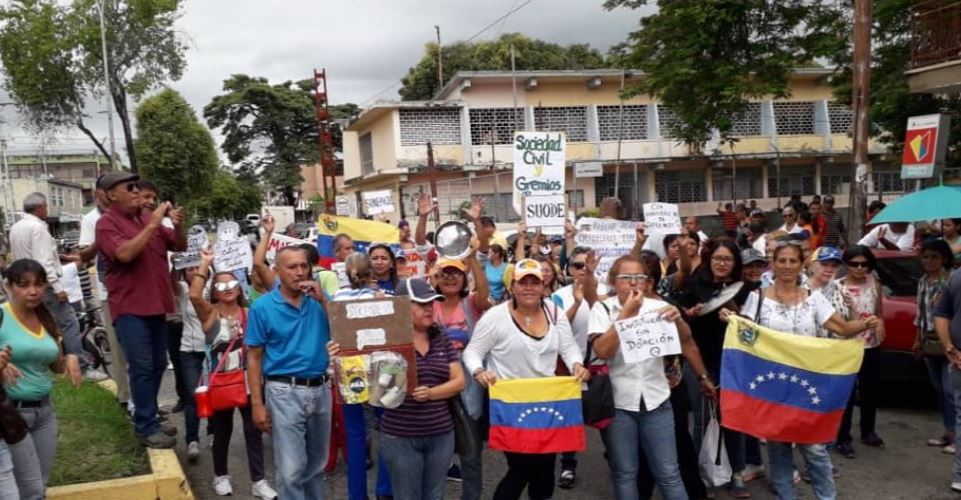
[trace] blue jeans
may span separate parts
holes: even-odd
[[[75,309],[67,302],[61,303],[51,288],[47,288],[43,296],[44,303],[56,321],[61,330],[64,349],[67,354],[73,354],[78,357],[82,368],[85,370],[90,367],[90,359],[83,347],[79,322],[77,316]]]
[[[138,436],[146,437],[161,431],[157,417],[157,398],[167,363],[167,325],[164,315],[150,316],[137,316],[125,314],[119,316],[114,324],[127,361],[131,396],[135,406],[134,415],[135,432]]]
[[[797,448],[801,453],[806,464],[806,470],[811,478],[811,482],[815,497],[819,500],[832,500],[836,498],[837,492],[832,472],[832,465],[828,445],[802,445],[798,444]],[[779,500],[792,500],[798,498],[793,480],[793,476],[795,468],[793,459],[791,443],[775,442],[769,441],[767,444],[772,482],[777,492]]]
[[[329,383],[319,387],[295,386],[287,383],[268,381],[265,386],[265,402],[270,415],[277,489],[280,498],[287,500],[323,500],[325,496],[324,469],[329,451],[332,395]]]
[[[936,391],[944,427],[947,433],[954,433],[957,413],[955,409],[954,391],[951,384],[949,368],[949,363],[945,357],[929,356],[924,356],[923,360],[928,371],[929,376]]]
[[[366,434],[367,426],[364,404],[342,404],[342,409],[346,433],[347,453],[348,500],[367,500],[367,482],[366,467],[367,447]]]
[[[640,452],[644,453],[662,497],[666,500],[688,500],[687,494],[682,481],[677,458],[676,442],[674,436],[674,417],[671,402],[667,400],[653,411],[647,411],[641,402],[641,411],[637,412],[617,409],[612,423],[607,430],[606,442],[612,474],[615,496],[618,500],[631,500],[639,497],[637,482]]]
[[[454,432],[450,431],[440,435],[416,438],[392,436],[381,431],[380,438],[380,453],[384,458],[392,479],[394,500],[442,500],[446,475],[454,451]]]
[[[961,373],[957,368],[949,367],[949,371],[951,383],[954,393],[954,397],[956,414],[961,412],[961,383]],[[961,453],[955,453],[953,468],[953,482],[961,482]],[[961,429],[958,429],[956,422],[955,441],[955,447],[961,447]]]
[[[183,390],[185,396],[182,400],[184,404],[185,436],[186,443],[199,441],[199,420],[197,413],[196,401],[194,395],[198,381],[201,375],[205,358],[205,352],[179,352],[180,364],[180,368],[179,373]]]
[[[484,428],[486,421],[477,420],[470,418],[471,427],[475,440],[478,445],[475,449],[473,454],[469,455],[458,455],[460,461],[460,465],[462,476],[462,500],[480,500],[483,489],[483,470]]]
[[[388,467],[382,454],[378,449],[377,458],[376,495],[379,496],[393,497],[392,483]],[[375,407],[373,408],[376,421],[377,429],[380,430],[380,423],[384,412],[384,408]]]
[[[6,443],[0,438],[0,500],[19,500],[20,496],[15,477],[11,455]]]
[[[10,455],[14,466],[14,471],[21,500],[42,500],[45,496],[45,492],[52,470],[58,443],[58,423],[55,409],[47,399],[40,408],[20,408],[18,411],[25,421],[28,431],[26,437],[19,442],[9,446]]]

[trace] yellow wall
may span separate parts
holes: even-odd
[[[533,106],[569,106],[593,104],[602,105],[615,105],[620,103],[618,96],[620,81],[614,82],[604,81],[600,87],[595,89],[589,89],[586,84],[586,80],[579,82],[551,82],[539,78],[539,85],[534,89],[526,92],[526,101]],[[652,102],[646,93],[624,102],[627,104],[646,104]],[[465,97],[471,105],[470,96],[465,93]]]
[[[359,136],[357,132],[353,131],[343,131],[343,148],[344,176],[348,179],[361,176],[361,163],[359,149]]]
[[[398,124],[399,116],[397,110],[392,110],[390,113],[385,115],[371,124],[369,129],[359,133],[362,135],[370,131],[373,145],[373,161],[375,170],[390,169],[396,167],[396,159],[397,145],[399,141],[399,127],[394,124]]]

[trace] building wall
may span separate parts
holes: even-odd
[[[11,183],[12,187],[13,205],[16,212],[22,212],[23,200],[31,193],[38,192],[46,194],[49,214],[54,217],[58,217],[64,214],[75,216],[85,213],[83,201],[83,190],[78,186],[73,186],[56,183],[49,183],[43,180],[38,181],[19,179],[13,179]]]

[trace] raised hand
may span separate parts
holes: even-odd
[[[429,215],[432,212],[438,209],[438,205],[434,202],[429,194],[425,192],[421,192],[418,198],[417,208],[417,212],[418,216],[425,217]]]
[[[485,206],[485,202],[483,198],[479,197],[474,197],[471,204],[469,208],[465,210],[466,215],[472,220],[478,220],[483,213]]]
[[[263,229],[265,234],[270,234],[274,232],[275,228],[275,221],[273,217],[266,213],[261,220],[261,226]]]

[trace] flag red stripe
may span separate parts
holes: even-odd
[[[773,403],[751,397],[745,394],[728,389],[721,389],[721,426],[760,438],[775,441],[805,444],[823,444],[835,441],[843,413],[843,409],[825,413],[812,412],[791,406]]]
[[[489,447],[498,450],[520,453],[555,453],[569,451],[582,451],[586,449],[584,425],[582,425],[544,429],[526,429],[493,425],[490,429],[489,438]]]

